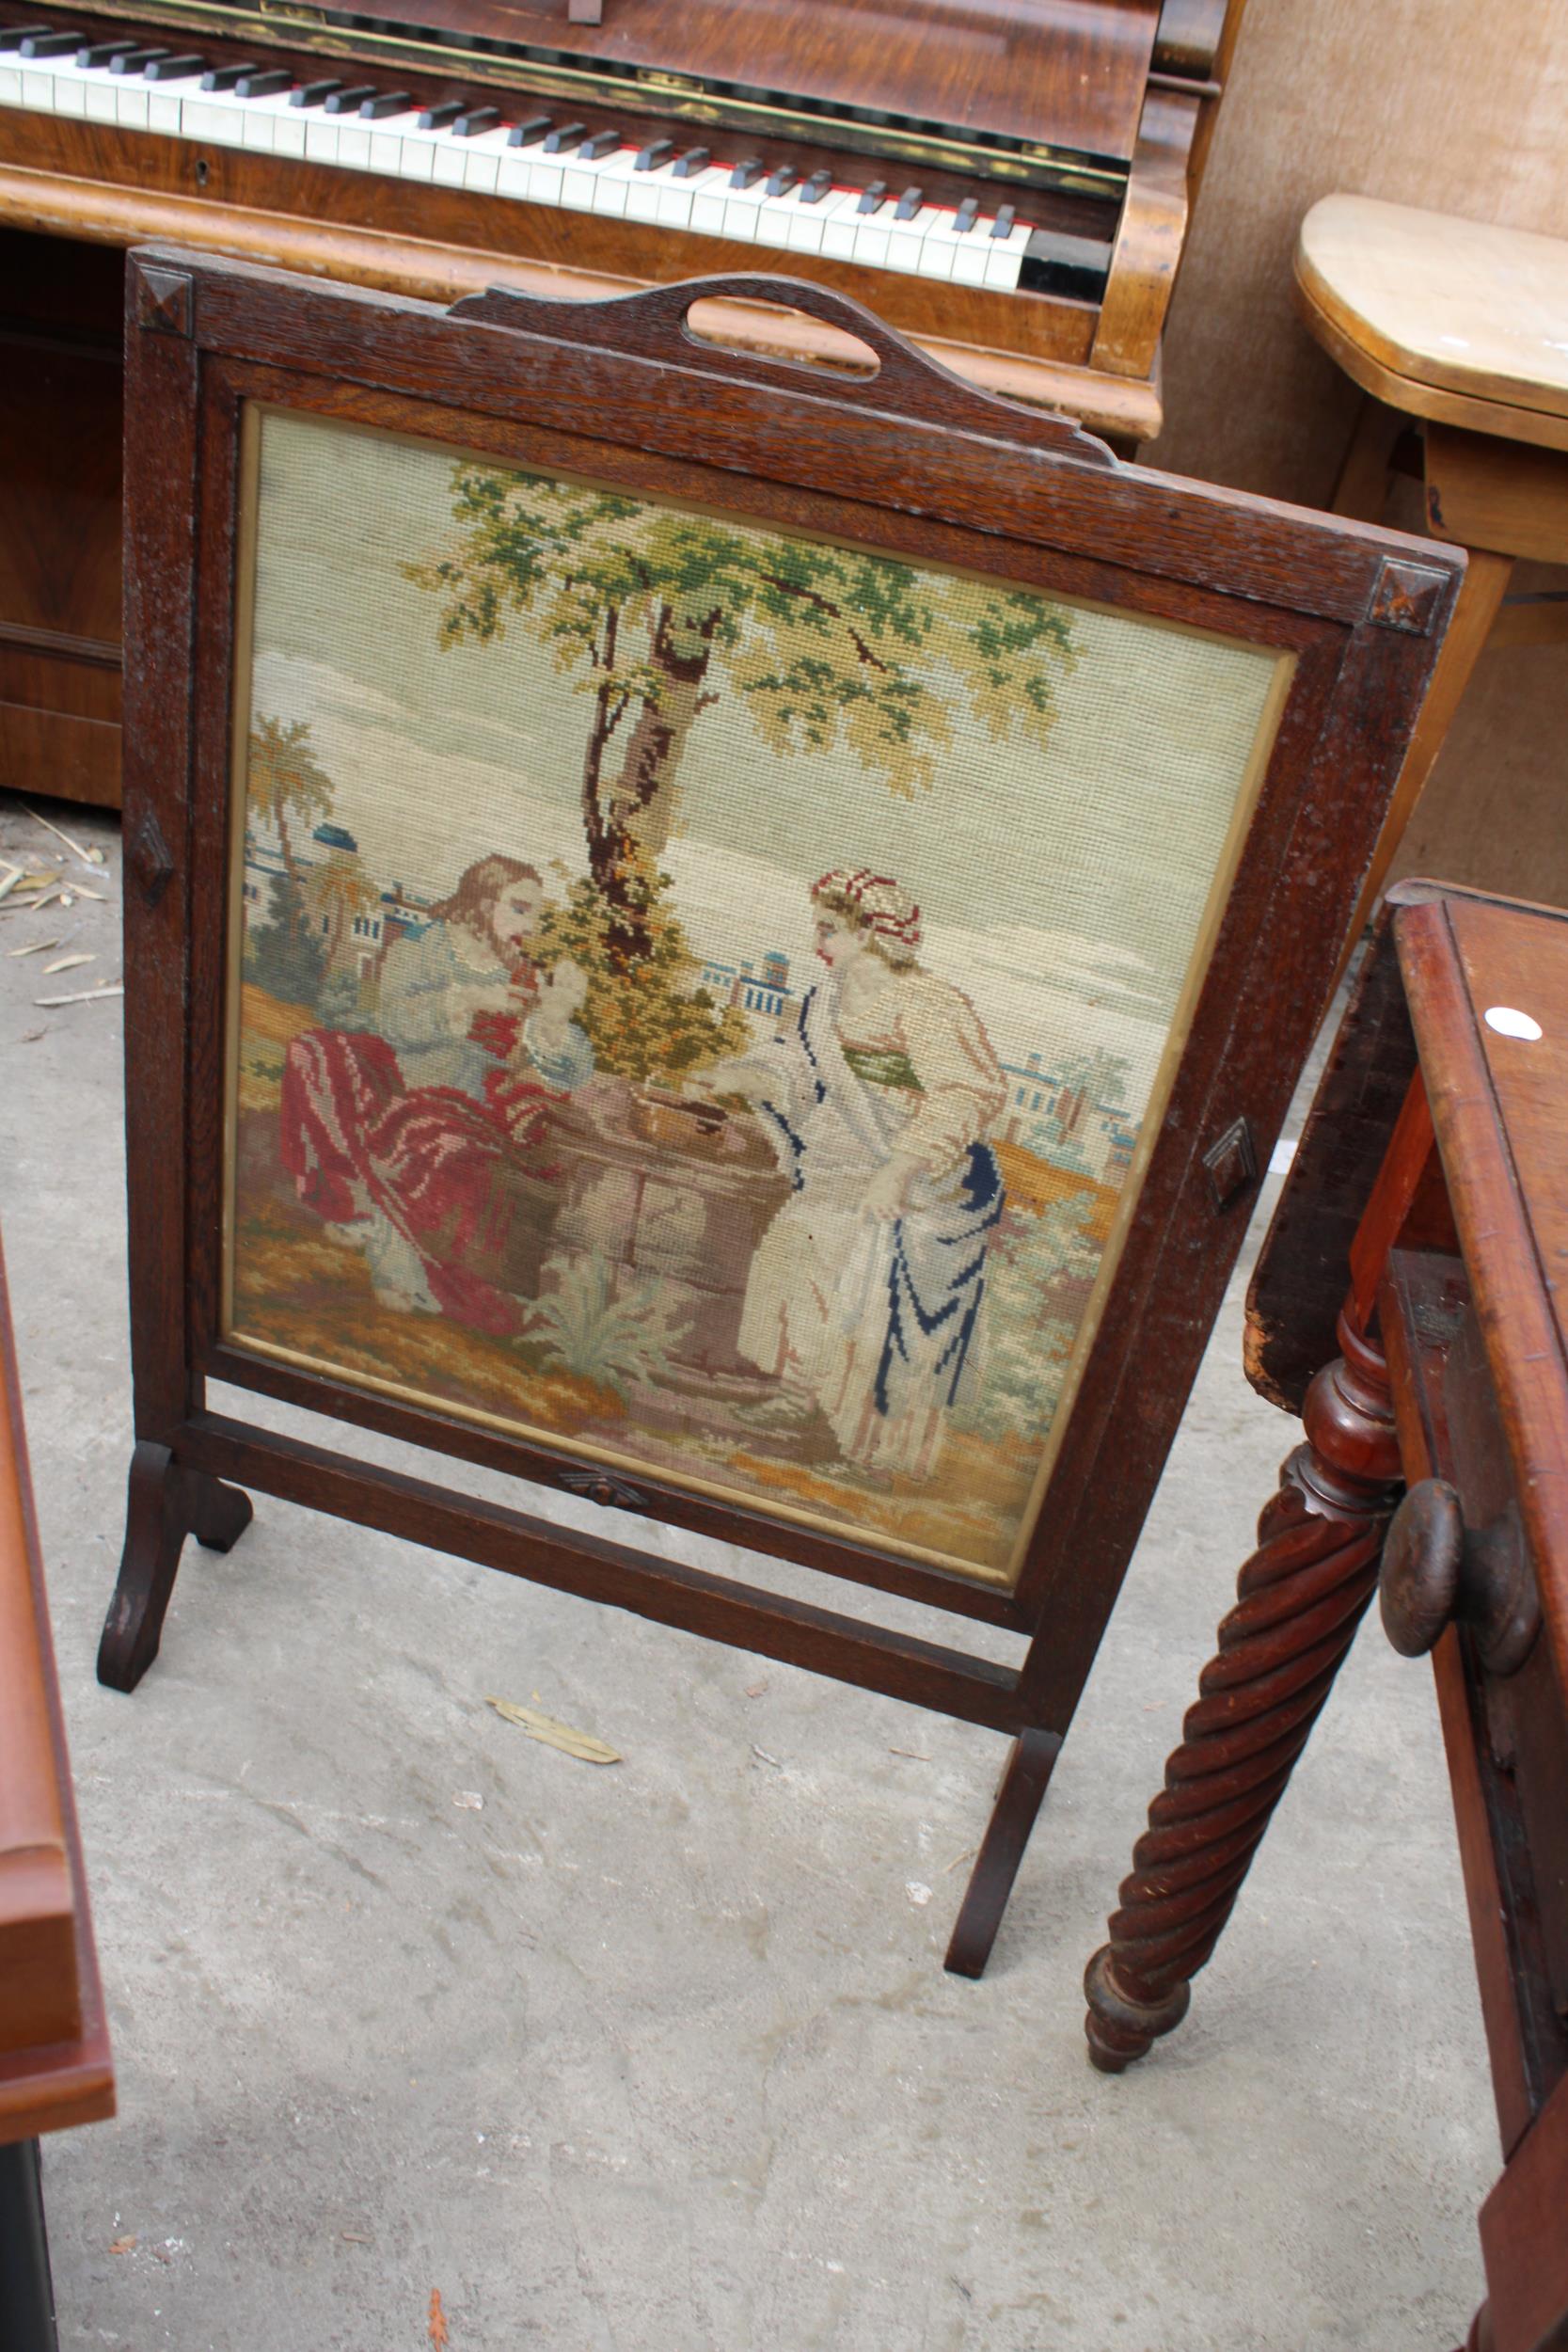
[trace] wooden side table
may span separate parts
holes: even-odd
[[[1294,265],[1296,304],[1310,331],[1368,396],[1335,493],[1334,511],[1367,520],[1380,520],[1395,462],[1419,465],[1428,531],[1470,551],[1467,576],[1393,801],[1360,912],[1369,914],[1482,647],[1488,643],[1568,643],[1568,594],[1502,605],[1516,559],[1568,564],[1568,242],[1356,196],[1334,195],[1316,203],[1302,222]]]
[[[1469,2338],[1473,2352],[1544,2352],[1568,2340],[1568,914],[1425,882],[1397,884],[1323,1081],[1249,1292],[1246,1374],[1259,1391],[1306,1421],[1306,1441],[1289,1458],[1192,1708],[1087,1982],[1090,2056],[1118,2073],[1180,2020],[1380,1576],[1385,1626],[1402,1652],[1433,1655],[1506,2166],[1480,2216],[1489,2298]]]
[[[55,2352],[56,2342],[40,2180],[39,2135],[113,2115],[116,2098],[108,2039],[92,1937],[41,1575],[3,1266],[0,1263],[0,2343],[7,2352]]]

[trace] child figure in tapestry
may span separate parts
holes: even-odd
[[[544,884],[534,867],[499,854],[472,862],[420,931],[390,942],[380,957],[377,1030],[313,1028],[293,1039],[287,1052],[281,1104],[281,1156],[301,1200],[329,1223],[339,1240],[363,1248],[377,1300],[397,1310],[448,1314],[475,1329],[503,1336],[518,1327],[513,1223],[532,1206],[527,1185],[549,1183],[544,1152],[551,1105],[593,1075],[593,1050],[576,1017],[587,994],[584,975],[568,961],[543,976],[529,955],[545,905]]]
[[[752,1408],[759,1423],[821,1422],[825,1447],[867,1471],[927,1479],[936,1468],[946,1417],[972,1375],[990,1236],[1003,1216],[1005,1190],[998,1160],[983,1135],[1006,1104],[1006,1084],[982,1023],[965,995],[919,966],[920,909],[891,877],[840,868],[824,875],[812,889],[816,950],[829,975],[805,995],[795,1022],[769,1044],[705,1073],[707,1090],[746,1094],[768,1122],[796,1192],[768,1227],[752,1261],[740,1331],[740,1352],[781,1381],[780,1396]]]

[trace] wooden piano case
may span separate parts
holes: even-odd
[[[1075,426],[978,393],[823,288],[755,278],[700,281],[588,307],[497,292],[443,310],[176,251],[137,255],[128,291],[127,1045],[135,1433],[127,1544],[99,1672],[128,1691],[150,1664],[186,1534],[226,1549],[245,1530],[249,1486],[994,1728],[1016,1743],[949,1964],[977,1975],[1153,1490],[1309,1040],[1462,568],[1453,552],[1127,468]],[[787,301],[860,342],[875,373],[843,383],[697,339],[689,321],[705,302]],[[599,1504],[603,1534],[464,1496],[465,1461]],[[877,1622],[880,1595],[1012,1634],[1013,1666]],[[265,1430],[208,1402],[215,1379],[323,1416],[324,1443]],[[768,1554],[863,1588],[869,1615],[769,1590]],[[660,1549],[654,1521],[748,1548],[758,1572],[715,1573]],[[455,1477],[388,1471],[348,1449],[356,1426],[413,1442]]]
[[[410,107],[485,101],[508,122],[542,108],[631,142],[703,143],[726,164],[744,155],[839,187],[886,184],[885,214],[911,183],[930,207],[979,204],[981,236],[1004,203],[1038,227],[1040,254],[1014,291],[792,249],[790,273],[856,296],[975,383],[1078,416],[1126,452],[1159,430],[1159,342],[1243,0],[1023,0],[978,9],[908,0],[895,12],[862,0],[816,0],[812,8],[611,0],[597,24],[569,20],[564,0],[408,0],[370,19],[330,7],[228,5],[222,0],[77,0],[50,15],[37,60],[5,45],[40,22],[31,0],[0,0],[0,783],[98,802],[118,801],[118,256],[149,236],[442,302],[499,282],[563,298],[602,298],[636,285],[753,266],[744,241],[435,182],[325,164],[224,144],[184,102],[200,100],[196,75],[158,85],[161,128],[150,127],[141,76],[101,76],[119,117],[86,119],[48,109],[51,43],[133,41],[220,73],[241,62],[407,94]],[[842,368],[849,354],[842,330],[810,314],[721,302],[710,325],[721,336]]]

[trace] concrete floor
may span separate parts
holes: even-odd
[[[0,915],[0,1200],[59,1658],[119,2079],[119,2119],[50,2141],[45,2165],[62,2344],[144,2352],[421,2352],[438,2290],[451,2352],[1409,2352],[1458,2344],[1481,2289],[1474,2212],[1499,2162],[1430,1678],[1366,1629],[1183,2029],[1139,2070],[1111,2082],[1085,2064],[1079,1982],[1292,1426],[1253,1396],[1240,1374],[1240,1285],[1233,1288],[984,1983],[944,1977],[941,1955],[1003,1750],[995,1738],[260,1499],[256,1524],[227,1561],[189,1549],[158,1662],[132,1700],[97,1688],[93,1655],[118,1558],[129,1444],[119,1007],[36,1008],[34,998],[118,970],[116,903]],[[531,1742],[483,1705],[489,1692],[531,1703],[612,1741],[626,1760],[598,1770]],[[100,961],[48,982],[11,948],[55,934]],[[0,855],[50,850],[18,802],[0,798]],[[113,824],[54,804],[47,812],[119,856]]]

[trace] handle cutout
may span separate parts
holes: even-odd
[[[881,373],[881,361],[876,350],[846,329],[790,307],[733,298],[701,298],[690,304],[681,323],[685,339],[702,346],[841,380],[869,382]]]

